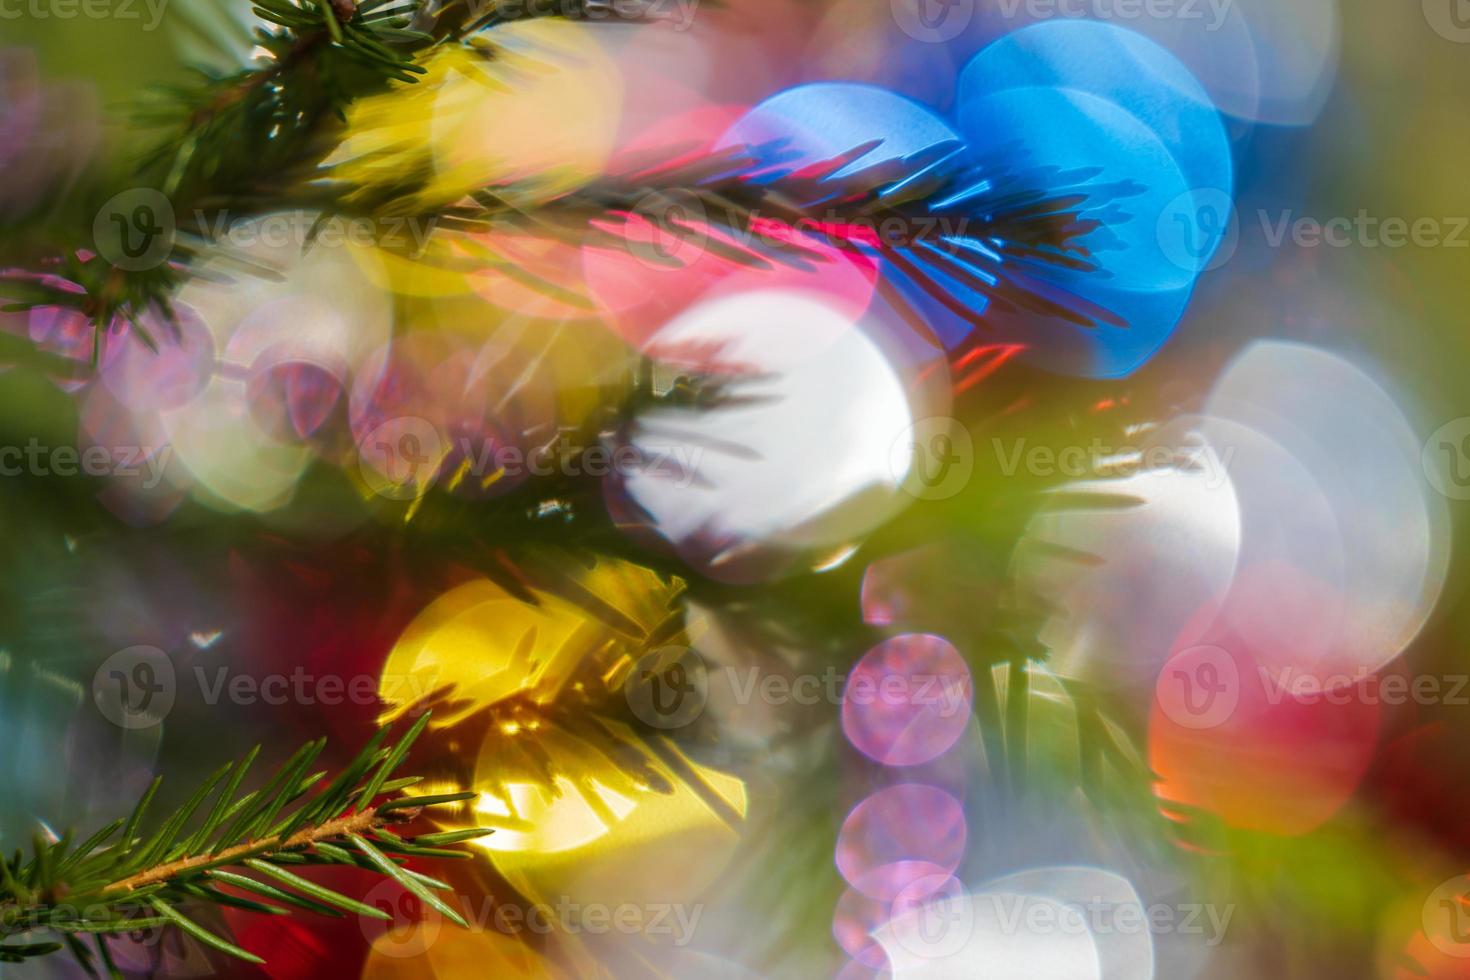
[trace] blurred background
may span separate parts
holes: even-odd
[[[901,157],[958,133],[985,165],[1097,170],[1145,189],[1114,203],[1123,241],[1093,249],[1110,281],[1086,296],[1131,327],[1061,326],[994,304],[976,333],[919,302],[932,334],[899,317],[882,262],[827,256],[812,270],[752,269],[698,247],[670,269],[529,234],[463,239],[399,215],[409,245],[301,248],[304,218],[235,223],[227,249],[280,274],[256,279],[212,250],[178,297],[182,330],[156,354],[122,334],[91,367],[91,326],[52,309],[0,313],[7,338],[56,357],[40,362],[0,349],[0,563],[0,844],[110,821],[162,771],[172,794],[259,741],[276,760],[321,734],[345,760],[378,722],[453,684],[414,762],[438,785],[481,791],[447,826],[496,825],[471,860],[445,871],[474,929],[457,930],[406,894],[335,868],[332,885],[388,910],[390,923],[217,913],[264,967],[242,966],[168,934],[127,939],[119,963],[136,975],[667,977],[1470,978],[1470,660],[1463,519],[1470,494],[1470,336],[1457,305],[1470,265],[1469,125],[1470,25],[1458,2],[947,0],[654,0],[657,23],[535,22],[485,32],[501,53],[484,64],[441,54],[417,94],[396,88],[353,106],[329,160],[356,178],[430,161],[428,196],[451,198],[487,176],[523,181],[528,209],[655,158],[786,137],[806,165],[877,137]],[[18,226],[38,202],[60,199],[87,223],[160,138],[129,114],[163,89],[252,64],[247,5],[113,0],[94,15],[56,0],[0,0],[0,210]],[[656,399],[692,371],[775,385],[706,417]],[[583,472],[480,467],[469,447],[536,453],[581,457]],[[598,480],[585,451],[630,449],[639,467]],[[433,488],[397,476],[392,450],[433,461]],[[918,467],[956,455],[958,482],[913,481]],[[60,957],[0,973],[80,976]],[[679,245],[634,227],[628,240],[661,252]],[[91,473],[58,448],[106,450]]]

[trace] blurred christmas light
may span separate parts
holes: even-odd
[[[934,414],[939,395],[915,385],[890,328],[880,322],[855,323],[842,312],[804,293],[764,291],[736,295],[697,306],[662,329],[648,345],[652,356],[695,374],[714,376],[723,388],[719,402],[707,409],[657,407],[635,418],[627,441],[646,459],[663,461],[663,465],[620,475],[609,491],[616,503],[623,495],[685,559],[719,578],[749,581],[784,572],[802,553],[841,545],[866,532],[903,506],[897,490],[906,473],[893,471],[892,452],[915,422]],[[811,429],[812,418],[829,419],[824,432]]]
[[[939,874],[941,882],[956,870],[964,852],[968,830],[962,805],[942,789],[919,783],[900,783],[877,792],[856,804],[843,823],[837,841],[836,864],[844,879],[863,894],[880,901],[892,902],[913,883]]]
[[[866,653],[849,674],[843,694],[842,725],[849,741],[872,760],[888,766],[911,766],[930,761],[952,747],[969,724],[972,693],[969,669],[953,646],[936,635],[910,634],[889,639]]]

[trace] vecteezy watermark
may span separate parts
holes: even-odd
[[[704,447],[682,444],[659,446],[645,442],[581,445],[574,429],[564,429],[540,445],[525,447],[483,437],[445,437],[431,421],[415,416],[398,416],[378,424],[358,442],[358,467],[367,485],[380,496],[402,500],[416,498],[441,479],[453,487],[476,485],[484,489],[499,481],[514,482],[525,476],[545,477],[555,475],[602,478],[610,476],[657,475],[681,490],[690,486],[696,478]]]
[[[1200,645],[1182,650],[1172,656],[1160,672],[1155,685],[1155,700],[1164,714],[1181,727],[1196,730],[1212,729],[1223,724],[1233,716],[1241,698],[1241,672],[1236,660],[1227,650],[1211,645]]]
[[[110,447],[95,445],[80,449],[72,445],[46,446],[33,436],[24,446],[0,446],[0,477],[18,477],[24,475],[70,477],[84,475],[97,477],[144,478],[143,488],[151,490],[163,480],[172,452],[171,443],[156,447],[134,445]]]
[[[334,215],[315,222],[303,222],[297,214],[286,212],[242,219],[233,218],[226,212],[209,213],[196,209],[186,227],[210,244],[221,244],[238,249],[246,249],[259,245],[271,248],[336,248],[349,245],[361,247],[383,247],[415,257],[422,253],[437,225],[435,216],[402,215],[378,217]]]
[[[937,416],[920,420],[907,427],[890,448],[890,469],[896,481],[903,491],[919,499],[932,500],[947,499],[961,492],[968,484],[973,473],[975,460],[973,441],[967,428],[955,418]]]
[[[69,21],[79,18],[91,20],[143,21],[142,30],[149,32],[157,29],[161,22],[169,0],[0,0],[0,21],[31,20],[52,20]]]
[[[703,904],[663,903],[622,903],[614,905],[580,901],[566,895],[538,902],[505,902],[488,895],[473,898],[464,894],[439,895],[477,931],[493,931],[505,935],[646,935],[680,948],[692,942],[704,910]],[[419,956],[437,941],[443,929],[443,915],[394,882],[382,881],[364,896],[363,902],[389,916],[387,920],[359,916],[360,926],[376,952],[399,958]]]
[[[1444,424],[1431,435],[1422,449],[1421,463],[1428,482],[1438,492],[1449,499],[1470,500],[1470,417],[1460,417]]]
[[[1109,22],[1136,23],[1147,21],[1201,22],[1204,32],[1216,32],[1223,27],[1232,11],[1234,0],[997,0],[998,9],[1005,18],[1014,19],[1019,16],[1031,20],[1068,19],[1086,19]]]
[[[1436,949],[1447,956],[1460,959],[1470,958],[1470,876],[1459,875],[1441,883],[1423,903],[1421,921],[1425,936]]]
[[[1289,665],[1275,672],[1258,667],[1267,704],[1276,706],[1288,698],[1302,704],[1322,703],[1340,706],[1355,703],[1370,705],[1400,706],[1408,704],[1460,707],[1470,706],[1470,674],[1381,674],[1366,667],[1333,671],[1308,671]]]
[[[1249,235],[1271,250],[1289,245],[1301,249],[1333,248],[1338,249],[1470,248],[1470,216],[1384,216],[1361,209],[1354,215],[1315,216],[1302,214],[1292,209],[1257,209],[1244,218],[1228,193],[1215,189],[1201,189],[1182,193],[1165,207],[1157,219],[1157,239],[1164,256],[1180,268],[1199,273],[1224,266],[1235,254],[1243,237]]]
[[[161,723],[173,707],[177,691],[175,671],[171,660],[161,649],[146,645],[137,645],[120,650],[108,657],[95,671],[92,683],[93,701],[103,716],[119,727],[129,730],[151,728]]]
[[[688,191],[672,189],[651,191],[640,196],[629,210],[629,219],[624,226],[623,241],[628,252],[646,266],[657,269],[682,268],[691,264],[706,252],[710,239],[707,209],[701,199]]]
[[[1308,669],[1289,664],[1273,668],[1255,664],[1255,679],[1229,651],[1213,645],[1200,645],[1176,652],[1164,666],[1155,682],[1155,698],[1162,712],[1179,726],[1196,730],[1217,728],[1233,718],[1251,683],[1251,702],[1264,709],[1290,702],[1305,705],[1431,706],[1470,707],[1470,674],[1419,674],[1383,673],[1364,666],[1348,669]]]
[[[1440,36],[1455,43],[1470,43],[1470,3],[1465,0],[1422,0],[1423,14],[1430,27]]]
[[[931,874],[921,876],[903,889],[893,901],[890,910],[890,922],[899,923],[889,931],[897,944],[911,955],[927,960],[943,960],[958,953],[969,943],[975,928],[975,906],[959,881],[951,875]]]
[[[974,899],[1005,934],[1110,936],[1115,935],[1182,935],[1203,937],[1206,945],[1213,947],[1222,942],[1236,908],[1233,904],[1221,906],[1208,903],[1154,903],[1146,906],[1136,901],[1119,902],[1099,896],[1080,899],[1060,898],[1037,902],[1037,896],[1000,892],[978,894]]]
[[[1233,198],[1224,191],[1206,188],[1184,192],[1173,199],[1161,212],[1157,221],[1156,236],[1165,257],[1179,268],[1199,274],[1221,267],[1232,258],[1238,246],[1240,228],[1239,217]]]
[[[414,416],[401,416],[386,420],[375,427],[358,442],[359,471],[368,487],[375,493],[388,499],[403,500],[415,499],[427,492],[437,478],[447,454],[445,443],[436,426],[424,419]]]
[[[970,26],[976,11],[976,0],[890,0],[892,15],[895,22],[905,34],[918,41],[929,43],[944,43],[957,37]]]
[[[428,670],[405,674],[316,674],[296,665],[291,671],[256,675],[238,672],[223,664],[197,665],[181,672],[165,652],[154,646],[140,645],[122,649],[106,659],[93,674],[92,687],[93,702],[108,721],[128,730],[158,726],[176,706],[181,694],[210,707],[222,703],[279,707],[288,705],[333,707],[347,705],[376,708],[385,703],[411,703],[440,688],[437,671]]]
[[[125,271],[140,271],[157,267],[165,262],[171,254],[177,233],[174,211],[168,198],[159,191],[149,188],[136,188],[121,192],[110,199],[100,208],[94,219],[93,238],[98,254],[114,266]]]
[[[818,673],[782,674],[762,672],[759,667],[726,665],[712,669],[696,651],[682,646],[668,646],[643,656],[624,681],[624,693],[635,716],[651,726],[667,730],[689,725],[703,713],[714,689],[723,702],[736,705],[759,703],[772,706],[859,705],[910,706],[930,709],[936,717],[947,718],[970,709],[968,677],[926,672],[878,674],[863,671],[848,675],[831,666]]]
[[[923,884],[922,896],[911,900],[902,895],[895,901],[890,924],[884,930],[898,948],[920,961],[944,961],[964,950],[978,927],[991,936],[1030,936],[1040,938],[1060,936],[1158,936],[1173,935],[1202,937],[1205,945],[1215,947],[1224,941],[1236,906],[1205,903],[1145,903],[1135,900],[1120,901],[1102,896],[1063,896],[997,889],[968,896],[952,877],[933,893]]]
[[[1323,219],[1298,213],[1289,209],[1277,212],[1257,211],[1257,219],[1268,247],[1279,248],[1287,240],[1299,248],[1327,247],[1340,249],[1353,247],[1399,249],[1407,247],[1470,249],[1470,216],[1422,216],[1411,218],[1375,215],[1362,208],[1353,216],[1340,215]]]
[[[630,708],[635,716],[652,727],[665,730],[680,728],[693,722],[702,714],[708,699],[708,672],[703,658],[694,650],[678,646],[668,646],[651,652],[640,658],[624,682],[624,693]]]
[[[1122,478],[1146,471],[1181,468],[1201,474],[1207,488],[1217,489],[1229,483],[1229,466],[1235,454],[1235,446],[1226,446],[1219,452],[1213,447],[1178,447],[1161,444],[1137,446],[1112,446],[1095,437],[1088,446],[1076,445],[1061,446],[1031,445],[1025,437],[1008,442],[993,437],[991,443],[1001,475],[1013,478],[1018,472],[1045,479],[1059,478],[1082,479],[1104,476]]]
[[[186,978],[218,975],[218,969],[204,953],[204,947],[179,929],[156,925],[140,925],[136,928],[108,933],[108,948],[115,965],[128,975],[162,976]],[[98,922],[117,919],[117,907],[102,903],[79,904],[71,901],[61,901],[51,907],[51,916],[58,921],[81,922]],[[128,916],[136,920],[140,915]]]
[[[277,249],[296,248],[380,247],[414,257],[422,254],[438,224],[435,216],[367,216],[333,215],[306,221],[300,212],[282,212],[264,215],[237,216],[225,211],[208,212],[199,208],[186,215],[177,214],[168,198],[152,188],[134,188],[113,196],[94,217],[93,235],[98,254],[117,268],[132,272],[158,267],[168,260],[181,235],[210,245],[245,250],[258,246]]]

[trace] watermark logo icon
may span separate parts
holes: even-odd
[[[1422,0],[1424,16],[1431,28],[1442,37],[1456,43],[1470,43],[1470,0]]]
[[[890,448],[890,468],[895,480],[906,493],[917,498],[929,500],[947,499],[961,492],[971,479],[974,467],[974,446],[969,431],[955,418],[937,416],[920,420],[907,427]]]
[[[944,43],[957,37],[968,28],[974,17],[976,6],[975,0],[890,0],[893,18],[902,31],[915,40],[927,43]]]
[[[97,668],[92,681],[93,700],[100,712],[115,725],[128,730],[151,728],[161,723],[173,707],[177,689],[175,672],[172,662],[162,650],[147,644],[125,648],[111,655]]]
[[[1427,440],[1422,450],[1421,461],[1425,474],[1432,487],[1447,498],[1459,500],[1470,500],[1470,417],[1462,417],[1444,424]]]
[[[1172,656],[1164,666],[1156,682],[1156,698],[1163,713],[1181,727],[1197,730],[1213,729],[1229,720],[1238,706],[1241,692],[1241,679],[1238,666],[1233,656],[1219,647],[1204,645],[1184,649]]]
[[[392,880],[382,880],[362,898],[364,903],[388,916],[386,921],[359,915],[358,920],[364,936],[372,946],[374,953],[394,958],[411,958],[423,955],[438,939],[443,926],[443,915]]]
[[[432,422],[413,416],[402,416],[389,419],[371,430],[359,443],[359,469],[367,485],[378,495],[395,500],[414,499],[426,493],[435,480],[446,454],[445,442]]]
[[[628,251],[643,264],[655,269],[674,269],[688,266],[700,258],[706,250],[709,238],[709,227],[706,209],[698,197],[687,191],[651,191],[641,196],[632,207],[623,234]]]
[[[161,192],[148,188],[135,188],[117,194],[100,209],[94,220],[93,235],[98,254],[115,267],[127,271],[139,271],[155,268],[165,262],[172,251],[176,232],[175,216],[171,203]]]
[[[892,902],[891,918],[899,924],[890,931],[899,946],[915,956],[927,959],[948,959],[960,953],[970,942],[975,926],[975,904],[956,878],[946,875],[925,875],[904,888]]]
[[[708,679],[705,664],[698,653],[686,647],[670,646],[651,652],[640,659],[624,683],[624,692],[633,714],[646,724],[659,729],[668,730],[680,728],[693,722],[703,711],[708,698]]]
[[[1461,875],[1444,882],[1433,891],[1422,907],[1422,924],[1425,935],[1436,949],[1448,956],[1461,959],[1470,958],[1470,877]]]
[[[1232,258],[1239,244],[1239,215],[1231,195],[1221,190],[1208,188],[1187,191],[1174,198],[1160,213],[1156,227],[1157,238],[1163,255],[1176,266],[1192,273],[1203,273],[1223,266]]]

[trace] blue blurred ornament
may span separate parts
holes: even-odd
[[[930,110],[915,101],[871,85],[835,82],[803,85],[781,92],[756,106],[727,131],[716,147],[748,146],[760,168],[758,179],[776,179],[823,166],[837,158],[855,154],[855,158],[826,177],[834,183],[831,201],[817,203],[819,212],[840,198],[838,181],[883,164],[897,165],[895,184],[915,169],[913,162],[924,157],[930,167],[965,165],[969,155],[957,132]],[[946,349],[954,348],[970,334],[972,326],[926,296],[909,271],[889,261],[883,275],[910,302],[915,304]],[[989,306],[987,297],[951,276],[936,271],[931,274],[946,294],[978,316]]]
[[[1174,156],[1192,191],[1214,190],[1229,194],[1233,189],[1233,168],[1228,137],[1220,115],[1200,82],[1169,52],[1148,38],[1118,26],[1085,20],[1043,22],[1005,36],[978,53],[964,69],[959,84],[962,100],[972,100],[998,91],[1026,87],[1064,88],[1084,92],[1115,104],[1147,126]]]
[[[957,152],[962,148],[960,138],[942,119],[917,102],[875,86],[854,83],[834,82],[805,84],[783,91],[752,108],[723,135],[715,147],[750,146],[758,162],[773,169],[771,176],[821,164],[870,142],[878,144],[831,177],[842,178],[860,169],[907,157],[950,143]]]
[[[750,157],[745,163],[746,181],[771,185],[844,245],[883,263],[880,291],[889,305],[909,314],[910,326],[934,344],[952,352],[974,337],[974,329],[998,299],[1004,308],[1030,305],[1008,281],[1000,269],[1010,249],[1030,250],[1035,243],[1056,244],[1077,231],[1041,190],[999,167],[981,170],[961,137],[931,110],[911,100],[872,86],[852,83],[814,83],[782,91],[746,113],[717,143],[717,150],[740,149]],[[1092,323],[1094,310],[1076,314],[1079,322]],[[1042,261],[1059,258],[1054,248]]]
[[[1060,183],[1087,181],[1083,214],[1098,221],[1097,227],[1077,241],[1099,267],[1080,269],[1038,267],[1035,274],[1077,298],[1103,306],[1126,323],[1126,328],[1064,332],[1069,343],[1039,347],[1043,365],[1063,372],[1103,377],[1125,375],[1143,363],[1171,335],[1206,254],[1190,250],[1196,236],[1192,223],[1171,220],[1181,201],[1191,201],[1190,190],[1176,162],[1162,142],[1135,117],[1103,99],[1074,90],[1028,86],[975,96],[961,90],[960,126],[972,142],[1011,147],[1013,155],[1032,167],[1053,173]]]
[[[1039,270],[1040,277],[1061,288],[1060,306],[1073,301],[1102,306],[1127,324],[1126,329],[1077,330],[1071,322],[1033,316],[1013,328],[1028,330],[1032,359],[1055,371],[1102,377],[1126,375],[1146,361],[1171,334],[1188,303],[1195,278],[1208,268],[1230,229],[1233,166],[1224,125],[1201,85],[1171,54],[1147,38],[1114,26],[1082,20],[1038,24],[1000,39],[975,56],[962,74],[958,96],[959,127],[973,147],[1008,147],[1018,163],[1057,172],[1082,171],[1091,174],[1083,215],[1101,220],[1098,229],[1076,241],[1098,262],[1100,270]],[[1007,329],[1005,310],[994,318]]]
[[[1229,226],[1232,167],[1224,129],[1202,88],[1167,52],[1144,38],[1104,25],[1055,24],[1025,30],[986,49],[966,69],[958,95],[960,135],[929,108],[871,85],[832,82],[802,85],[779,93],[747,112],[718,142],[717,150],[743,149],[743,180],[779,190],[830,238],[883,264],[879,295],[905,315],[914,331],[958,358],[977,344],[1025,344],[1028,359],[1052,371],[1094,377],[1125,376],[1147,360],[1170,335]],[[1111,68],[1080,59],[1111,56]]]

